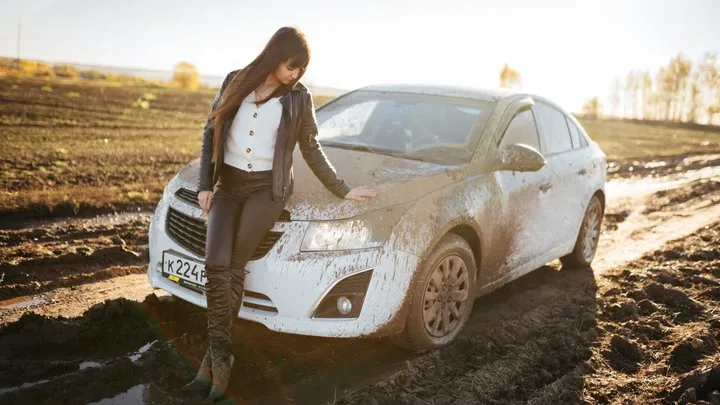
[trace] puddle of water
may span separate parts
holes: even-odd
[[[46,379],[44,380],[43,380],[32,382],[25,383],[19,386],[12,387],[6,388],[0,388],[0,395],[1,395],[19,390],[24,389],[37,385],[46,383],[50,381],[51,380]]]
[[[653,161],[646,163],[643,167],[649,169],[653,168],[657,168],[666,166],[668,163],[664,161]]]
[[[146,387],[143,383],[132,387],[126,391],[113,397],[104,399],[94,402],[86,405],[133,405],[146,403],[145,396]]]
[[[83,370],[93,368],[99,368],[103,366],[103,364],[98,362],[92,361],[85,361],[79,364],[79,370]]]
[[[692,216],[676,216],[642,224],[636,224],[628,230],[644,232],[643,238],[631,241],[627,236],[616,239],[601,238],[598,248],[598,253],[592,267],[597,274],[636,259],[646,253],[660,248],[669,241],[686,237],[702,227],[710,224],[720,218],[720,204],[697,211]]]
[[[143,353],[144,353],[151,348],[153,344],[154,344],[158,341],[156,340],[153,341],[146,344],[140,348],[134,353],[128,356],[130,360],[134,363],[135,363],[141,358]]]
[[[71,373],[66,373],[55,376],[51,379],[46,379],[30,382],[24,383],[18,386],[4,388],[0,388],[0,395],[32,387],[36,385],[44,384],[49,382],[55,379],[65,377],[72,374],[77,372],[69,372]],[[98,368],[103,366],[103,364],[98,362],[92,361],[85,361],[78,364],[79,371],[92,368]]]
[[[44,304],[46,302],[44,298],[38,297],[25,296],[21,296],[0,301],[0,309],[7,309],[5,310],[26,308],[31,306],[40,305]]]
[[[683,163],[685,163],[704,162],[720,159],[720,154],[711,154],[707,155],[690,156],[683,159]]]
[[[660,177],[650,178],[636,178],[618,179],[610,180],[606,185],[606,192],[609,200],[619,198],[631,197],[635,198],[650,194],[659,191],[678,187],[684,184],[695,180],[712,178],[720,175],[720,166],[714,166]]]

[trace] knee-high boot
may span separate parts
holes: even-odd
[[[206,275],[207,279],[206,286],[208,334],[208,346],[195,378],[181,389],[185,392],[200,392],[210,389],[213,381],[213,356],[213,347],[223,358],[227,358],[231,351],[231,339],[230,335],[232,324],[237,311],[232,312],[236,306],[231,287],[230,268],[206,268]]]
[[[235,305],[231,285],[231,273],[229,268],[207,268],[206,272],[207,280],[206,287],[208,326],[208,336],[210,347],[212,378],[212,385],[208,399],[217,399],[223,396],[227,387],[231,368],[234,361],[231,348],[231,326],[238,312],[233,312]]]
[[[192,380],[181,388],[181,391],[188,393],[199,393],[210,389],[212,382],[212,371],[211,348],[209,345],[205,353],[196,375],[193,380]]]

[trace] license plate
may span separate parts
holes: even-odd
[[[181,256],[171,251],[163,251],[163,260],[162,273],[164,277],[185,287],[201,292],[205,290],[204,286],[206,281],[205,268],[204,263]]]

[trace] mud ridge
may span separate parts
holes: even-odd
[[[504,329],[485,323],[487,331],[463,338],[450,347],[413,360],[391,378],[348,394],[339,400],[339,404],[482,403],[664,403],[709,401],[720,398],[720,316],[716,313],[718,298],[714,293],[720,278],[720,228],[720,223],[701,230],[685,240],[677,241],[626,266],[609,273],[597,292],[568,287],[567,291],[541,312],[506,324]],[[566,269],[570,274],[584,271]]]

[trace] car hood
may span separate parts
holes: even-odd
[[[323,150],[341,178],[351,187],[364,186],[376,189],[377,197],[359,201],[348,200],[337,197],[324,187],[308,166],[297,148],[294,153],[294,191],[286,203],[285,209],[290,212],[291,220],[334,220],[348,218],[391,206],[416,200],[432,191],[459,180],[462,175],[462,165],[440,165],[367,152],[325,147]],[[188,166],[183,174],[184,179],[196,179],[199,171],[199,160],[195,160]]]

